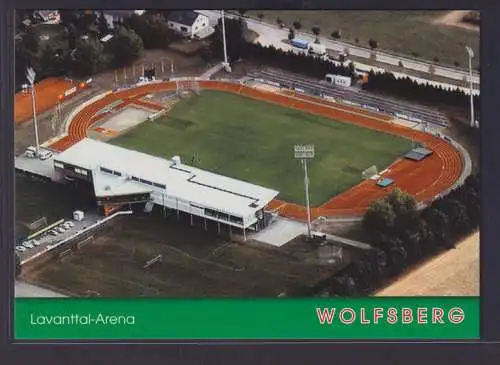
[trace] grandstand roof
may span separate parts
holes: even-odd
[[[55,160],[78,167],[93,171],[95,193],[101,195],[134,194],[146,191],[165,191],[165,196],[172,197],[230,214],[245,217],[251,215],[268,204],[280,192],[183,164],[176,165],[174,161],[157,157],[94,140],[86,138],[56,156]],[[100,171],[100,167],[122,173],[122,177]],[[132,176],[156,184],[156,187],[132,180]],[[165,186],[165,190],[158,188],[159,184]]]

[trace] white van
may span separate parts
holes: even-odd
[[[25,151],[25,156],[28,158],[35,158],[35,152],[33,152],[29,150]]]
[[[45,150],[41,151],[40,152],[40,156],[39,154],[40,160],[46,160],[52,157],[52,152]]]

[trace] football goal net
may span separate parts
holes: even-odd
[[[180,80],[176,81],[176,91],[177,95],[181,97],[185,95],[186,93],[191,92],[196,93],[194,94],[199,94],[199,90],[200,90],[198,81],[189,79],[187,80]]]
[[[371,166],[362,172],[362,177],[364,180],[369,179],[377,175],[378,173],[377,167],[374,165]]]

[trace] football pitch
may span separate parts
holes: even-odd
[[[112,139],[110,143],[146,153],[167,158],[177,155],[187,164],[280,191],[279,199],[304,205],[303,168],[294,158],[293,148],[295,144],[315,144],[315,158],[309,165],[311,205],[317,206],[360,182],[362,178],[362,171],[375,164],[380,171],[411,149],[411,142],[402,138],[374,131],[347,123],[317,116],[299,111],[225,92],[204,90],[199,94],[179,101],[165,117],[143,123],[125,134]]]

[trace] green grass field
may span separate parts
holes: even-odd
[[[349,11],[319,10],[304,11],[282,10],[253,10],[246,13],[252,17],[256,18],[260,12],[264,15],[263,21],[276,25],[279,17],[287,26],[291,26],[294,21],[299,21],[302,26],[301,31],[312,33],[312,27],[316,26],[320,28],[320,36],[330,38],[333,31],[340,30],[342,34],[340,41],[355,44],[355,39],[359,41],[358,46],[368,47],[369,39],[377,40],[379,49],[414,56],[428,60],[438,57],[442,64],[452,65],[457,61],[463,68],[467,67],[467,58],[464,48],[466,44],[473,48],[476,56],[473,60],[475,68],[480,62],[479,53],[479,32],[439,24],[435,24],[435,20],[445,15],[448,11]]]
[[[200,159],[198,167],[221,174],[250,182],[280,191],[279,198],[291,202],[304,204],[303,179],[303,170],[299,162],[294,160],[293,149],[294,144],[315,144],[316,155],[309,167],[311,200],[313,207],[326,202],[329,198],[360,182],[362,171],[372,165],[376,165],[380,170],[386,167],[411,148],[411,142],[401,138],[373,131],[346,123],[339,122],[233,94],[215,91],[202,91],[200,95],[181,100],[165,117],[152,122],[145,122],[129,132],[110,141],[114,144],[154,155],[170,158],[178,154],[186,164],[191,164],[195,153]]]

